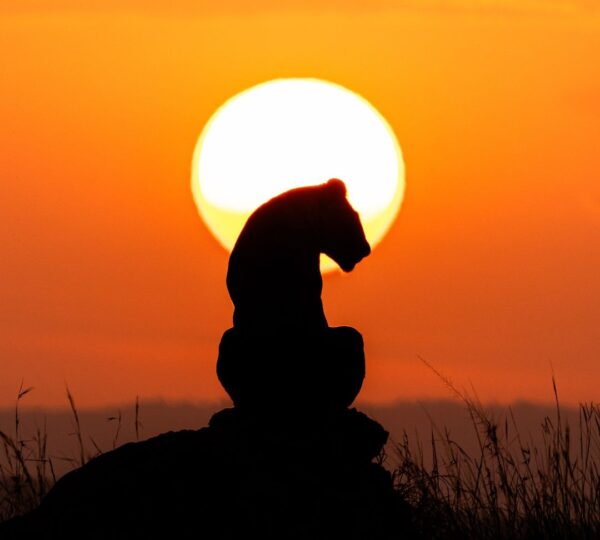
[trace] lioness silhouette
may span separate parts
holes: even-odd
[[[371,249],[366,239],[358,214],[346,199],[346,185],[340,179],[332,179],[324,184],[293,189],[266,202],[251,215],[239,236],[230,256],[226,284],[235,307],[234,327],[260,334],[321,330],[328,327],[321,300],[322,280],[319,264],[320,253],[328,255],[346,272],[351,271],[358,262],[370,254]]]
[[[326,253],[347,273],[371,251],[358,214],[347,201],[345,184],[340,179],[331,179],[327,183],[290,190],[266,202],[250,216],[237,241],[230,256],[227,278],[227,286],[234,305],[233,328],[225,332],[220,343],[217,376],[237,407],[268,408],[274,400],[283,405],[296,406],[309,400],[315,408],[344,408],[350,405],[360,390],[365,373],[363,341],[359,332],[349,327],[329,328],[321,299],[323,283],[319,265],[320,253]]]

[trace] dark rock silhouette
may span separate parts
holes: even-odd
[[[130,443],[100,456],[60,479],[34,512],[0,526],[0,538],[91,539],[199,538],[229,540],[244,538],[277,539],[339,539],[374,540],[409,536],[410,509],[394,489],[391,475],[377,461],[389,435],[380,424],[350,407],[359,392],[366,372],[361,333],[350,327],[328,328],[321,301],[322,280],[319,269],[319,253],[327,253],[346,271],[371,252],[357,214],[347,202],[344,183],[334,179],[323,185],[292,190],[264,204],[249,219],[231,255],[227,283],[235,308],[233,328],[226,331],[220,343],[216,373],[235,405],[214,415],[206,429],[172,432],[138,443]]]
[[[306,426],[276,425],[246,416],[236,409],[226,409],[212,417],[209,427],[194,431],[170,432],[140,443],[130,443],[97,458],[61,479],[33,513],[0,527],[0,538],[84,539],[88,540],[160,538],[233,540],[243,538],[280,539],[388,539],[391,532],[406,532],[407,507],[394,491],[389,473],[372,461],[384,444],[387,434],[379,425],[355,410],[344,411],[339,416]]]

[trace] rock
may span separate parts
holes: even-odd
[[[276,424],[236,409],[226,409],[213,416],[208,427],[195,431],[170,432],[142,442],[128,444],[102,455],[60,479],[35,511],[0,528],[1,538],[90,539],[203,538],[220,540],[245,538],[278,539],[383,539],[402,529],[407,507],[394,491],[390,474],[372,460],[381,450],[388,436],[381,426],[358,411],[350,410],[305,425]]]

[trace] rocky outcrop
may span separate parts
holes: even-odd
[[[235,409],[226,409],[213,416],[208,427],[195,431],[170,432],[146,441],[128,444],[98,457],[59,480],[35,512],[0,527],[1,538],[89,539],[178,538],[235,539],[246,538],[279,539],[380,539],[407,535],[408,508],[394,491],[390,474],[381,466],[373,461],[382,450],[388,435],[378,423],[353,409],[295,424],[245,414]]]

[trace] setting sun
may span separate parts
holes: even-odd
[[[278,79],[255,86],[231,98],[215,112],[203,130],[195,149],[192,168],[192,190],[200,213],[213,234],[227,250],[231,250],[247,218],[254,209],[272,197],[291,188],[324,182],[331,177],[342,178],[347,185],[349,201],[360,214],[368,240],[373,247],[383,238],[397,214],[404,194],[404,164],[400,147],[389,124],[369,102],[357,94],[337,84],[316,79]],[[323,261],[323,268],[329,270],[335,266],[331,261]]]

